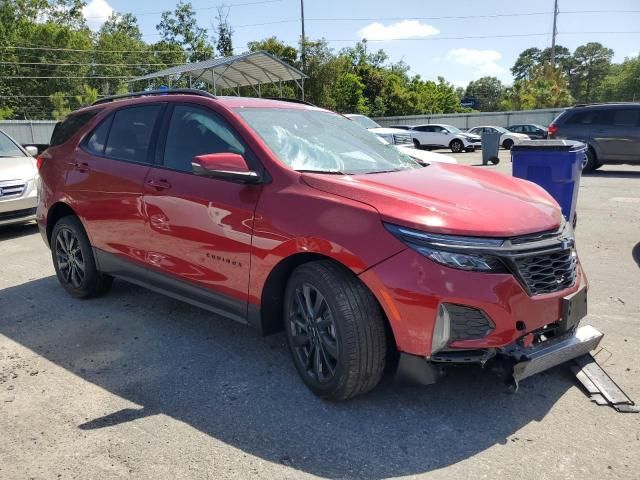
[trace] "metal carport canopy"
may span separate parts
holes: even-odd
[[[257,51],[226,57],[215,58],[199,62],[176,66],[129,80],[129,83],[165,77],[188,75],[191,81],[203,81],[213,86],[215,91],[218,88],[230,88],[234,89],[245,86],[256,86],[262,84],[294,81],[302,90],[304,80],[307,76],[303,72],[265,51]]]

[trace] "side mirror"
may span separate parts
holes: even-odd
[[[25,146],[24,148],[27,153],[33,157],[36,157],[38,154],[38,148],[35,146]]]
[[[261,179],[257,172],[250,170],[243,156],[235,153],[214,153],[200,155],[193,157],[192,162],[193,172],[195,175],[211,177],[235,182],[253,184],[260,183]]]

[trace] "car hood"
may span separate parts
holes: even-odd
[[[0,181],[13,180],[30,180],[35,176],[36,172],[35,159],[29,156],[23,157],[0,157]]]
[[[375,127],[377,128],[373,128],[367,129],[371,132],[380,135],[402,134],[408,134],[410,133],[406,130],[390,128],[382,127]]]
[[[313,188],[368,204],[378,210],[383,220],[389,222],[431,232],[460,235],[500,237],[514,236],[555,229],[560,226],[562,219],[559,206],[542,188],[530,182],[475,167],[435,163],[418,170],[362,175],[341,175],[303,174],[304,181]]]

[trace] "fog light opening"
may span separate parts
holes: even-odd
[[[441,304],[439,307],[434,327],[432,339],[431,352],[432,355],[446,347],[449,342],[451,333],[450,316],[445,306]]]

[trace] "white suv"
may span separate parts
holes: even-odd
[[[412,137],[414,145],[418,148],[450,148],[453,153],[458,153],[463,151],[473,151],[477,148],[481,148],[481,140],[480,136],[463,132],[456,127],[450,125],[436,124],[428,124],[405,127]]]
[[[27,222],[35,219],[36,207],[38,202],[37,183],[38,178],[36,162],[32,155],[37,154],[37,148],[27,146],[25,150],[16,142],[0,130],[0,226]]]

